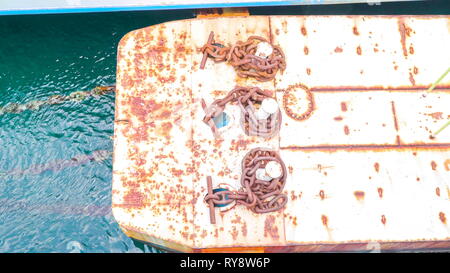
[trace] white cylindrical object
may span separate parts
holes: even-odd
[[[276,100],[271,98],[267,98],[262,101],[261,106],[255,114],[257,119],[262,120],[262,119],[266,119],[272,114],[276,113],[278,110],[279,109],[278,104]]]
[[[281,164],[275,161],[271,161],[267,163],[265,168],[266,174],[270,177],[274,179],[279,178],[282,174],[282,168]]]
[[[271,181],[273,179],[279,178],[282,174],[282,167],[278,162],[274,161],[271,161],[266,164],[265,168],[261,168],[256,170],[256,178],[259,180],[267,181]]]
[[[270,56],[273,52],[273,48],[272,47],[269,43],[265,42],[261,42],[259,43],[258,43],[255,55],[262,58],[266,58]]]

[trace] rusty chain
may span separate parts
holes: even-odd
[[[249,151],[244,157],[242,161],[241,189],[237,191],[226,190],[213,192],[212,185],[212,180],[211,176],[207,176],[207,181],[208,193],[203,200],[209,205],[211,223],[215,224],[215,206],[220,205],[227,205],[234,202],[245,206],[255,213],[265,213],[277,211],[284,208],[288,200],[287,195],[282,193],[284,187],[286,182],[287,174],[286,167],[284,163],[277,152],[272,150],[260,148],[256,148]],[[256,177],[256,171],[260,168],[264,168],[269,161],[274,161],[280,164],[282,171],[281,176],[270,181],[260,180]]]
[[[241,110],[241,124],[246,134],[250,136],[258,136],[266,138],[270,138],[279,132],[282,117],[280,111],[278,111],[274,114],[270,115],[267,119],[258,119],[255,114],[262,101],[267,98],[273,98],[272,92],[255,87],[240,87],[238,86],[229,92],[224,98],[216,100],[208,107],[203,99],[201,101],[205,114],[203,121],[210,127],[214,135],[218,138],[218,130],[214,123],[213,119],[219,115],[224,111],[226,104],[231,103],[237,103]]]
[[[268,81],[273,79],[278,71],[279,70],[283,71],[286,67],[285,56],[281,48],[268,42],[265,38],[258,36],[250,36],[246,42],[239,41],[234,45],[226,47],[225,46],[214,41],[214,32],[211,32],[205,45],[201,49],[203,56],[202,60],[200,64],[200,69],[204,69],[208,57],[212,58],[215,62],[228,62],[233,66],[236,71],[238,76],[247,78],[248,77],[253,77],[259,81]],[[259,43],[263,42],[271,45],[272,52],[268,56],[262,57],[256,55]]]
[[[297,85],[291,87],[285,90],[283,96],[283,107],[286,113],[286,115],[293,119],[297,121],[301,121],[309,118],[313,112],[314,110],[315,105],[314,98],[310,89],[306,87],[307,86],[301,84],[297,84]],[[289,100],[296,101],[292,99],[294,95],[292,90],[291,89],[293,88],[299,88],[303,89],[306,93],[306,98],[308,102],[308,105],[306,110],[302,113],[296,113],[291,109],[289,105],[290,105]]]

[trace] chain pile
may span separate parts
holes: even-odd
[[[214,41],[214,32],[211,32],[206,44],[201,49],[203,56],[200,66],[200,69],[204,69],[208,57],[212,57],[215,62],[222,62],[226,61],[230,63],[240,77],[253,77],[260,81],[268,81],[273,79],[278,71],[279,70],[283,71],[286,67],[285,56],[280,47],[269,43],[265,38],[258,36],[250,36],[246,42],[238,41],[235,45],[227,47]],[[257,55],[258,44],[263,43],[270,44],[272,52],[268,56],[264,57]]]
[[[208,203],[210,210],[210,220],[213,225],[215,222],[214,206],[227,205],[234,202],[245,206],[255,213],[266,213],[280,210],[285,207],[288,200],[287,195],[282,193],[284,187],[286,182],[287,174],[286,167],[284,163],[277,152],[271,150],[259,148],[255,148],[248,152],[245,156],[242,162],[241,190],[237,191],[224,190],[213,192],[212,185],[212,179],[210,175],[207,178],[208,193],[204,200]],[[259,180],[256,176],[256,171],[260,168],[265,168],[266,164],[271,161],[276,161],[282,166],[282,173],[280,177],[269,181]]]
[[[267,98],[273,98],[272,92],[255,87],[236,87],[227,94],[224,98],[215,100],[208,108],[203,98],[202,101],[202,107],[205,112],[205,116],[203,120],[211,129],[214,135],[218,137],[218,133],[217,128],[214,123],[213,119],[219,115],[224,111],[226,104],[231,103],[237,103],[241,110],[241,124],[246,134],[250,136],[258,136],[266,138],[269,138],[275,135],[279,131],[281,124],[281,112],[279,111],[271,115],[266,119],[258,119],[255,114],[262,101]]]

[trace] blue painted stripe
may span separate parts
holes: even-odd
[[[252,2],[230,3],[193,4],[184,5],[152,6],[132,6],[116,7],[74,8],[48,9],[13,10],[0,10],[0,15],[19,15],[42,14],[78,13],[103,12],[130,11],[159,10],[187,9],[210,8],[244,7],[274,6],[301,5],[307,4],[312,5],[329,4],[331,3],[325,3],[326,0],[299,0],[295,1],[285,1],[263,2]],[[359,2],[365,2],[364,0]]]

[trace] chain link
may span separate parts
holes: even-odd
[[[268,81],[273,79],[278,71],[279,70],[283,71],[286,67],[285,56],[283,52],[279,46],[273,45],[264,38],[259,36],[250,36],[246,42],[239,41],[234,45],[227,47],[214,42],[214,32],[211,32],[205,45],[201,49],[203,56],[202,60],[200,64],[200,69],[204,69],[208,57],[212,58],[215,62],[228,62],[233,66],[236,71],[238,76],[246,78],[249,77],[253,77],[259,81]],[[258,44],[262,42],[270,44],[272,48],[272,53],[265,58],[261,57],[255,55],[257,51]]]
[[[241,110],[241,125],[243,128],[245,133],[250,136],[258,136],[266,138],[270,138],[279,132],[282,117],[279,109],[275,114],[271,114],[267,119],[257,119],[255,114],[257,110],[255,105],[260,105],[263,100],[267,98],[273,98],[272,92],[266,90],[262,90],[256,87],[236,87],[227,94],[224,98],[215,100],[208,108],[205,101],[202,98],[202,108],[204,109],[205,113],[203,120],[211,129],[216,138],[219,136],[217,127],[215,125],[213,119],[222,113],[228,103],[237,103]]]
[[[248,152],[244,157],[242,161],[241,189],[238,191],[232,191],[228,190],[213,192],[212,185],[212,180],[211,176],[207,176],[208,193],[203,201],[208,203],[210,210],[211,223],[215,224],[215,215],[214,207],[218,205],[227,205],[234,202],[247,207],[252,211],[256,213],[265,213],[277,211],[284,208],[288,200],[287,195],[282,193],[286,182],[287,174],[286,167],[284,163],[277,152],[272,150],[260,148],[255,148]],[[256,176],[256,170],[260,168],[265,168],[266,164],[271,161],[276,161],[281,165],[282,171],[281,176],[270,181],[259,180]]]

